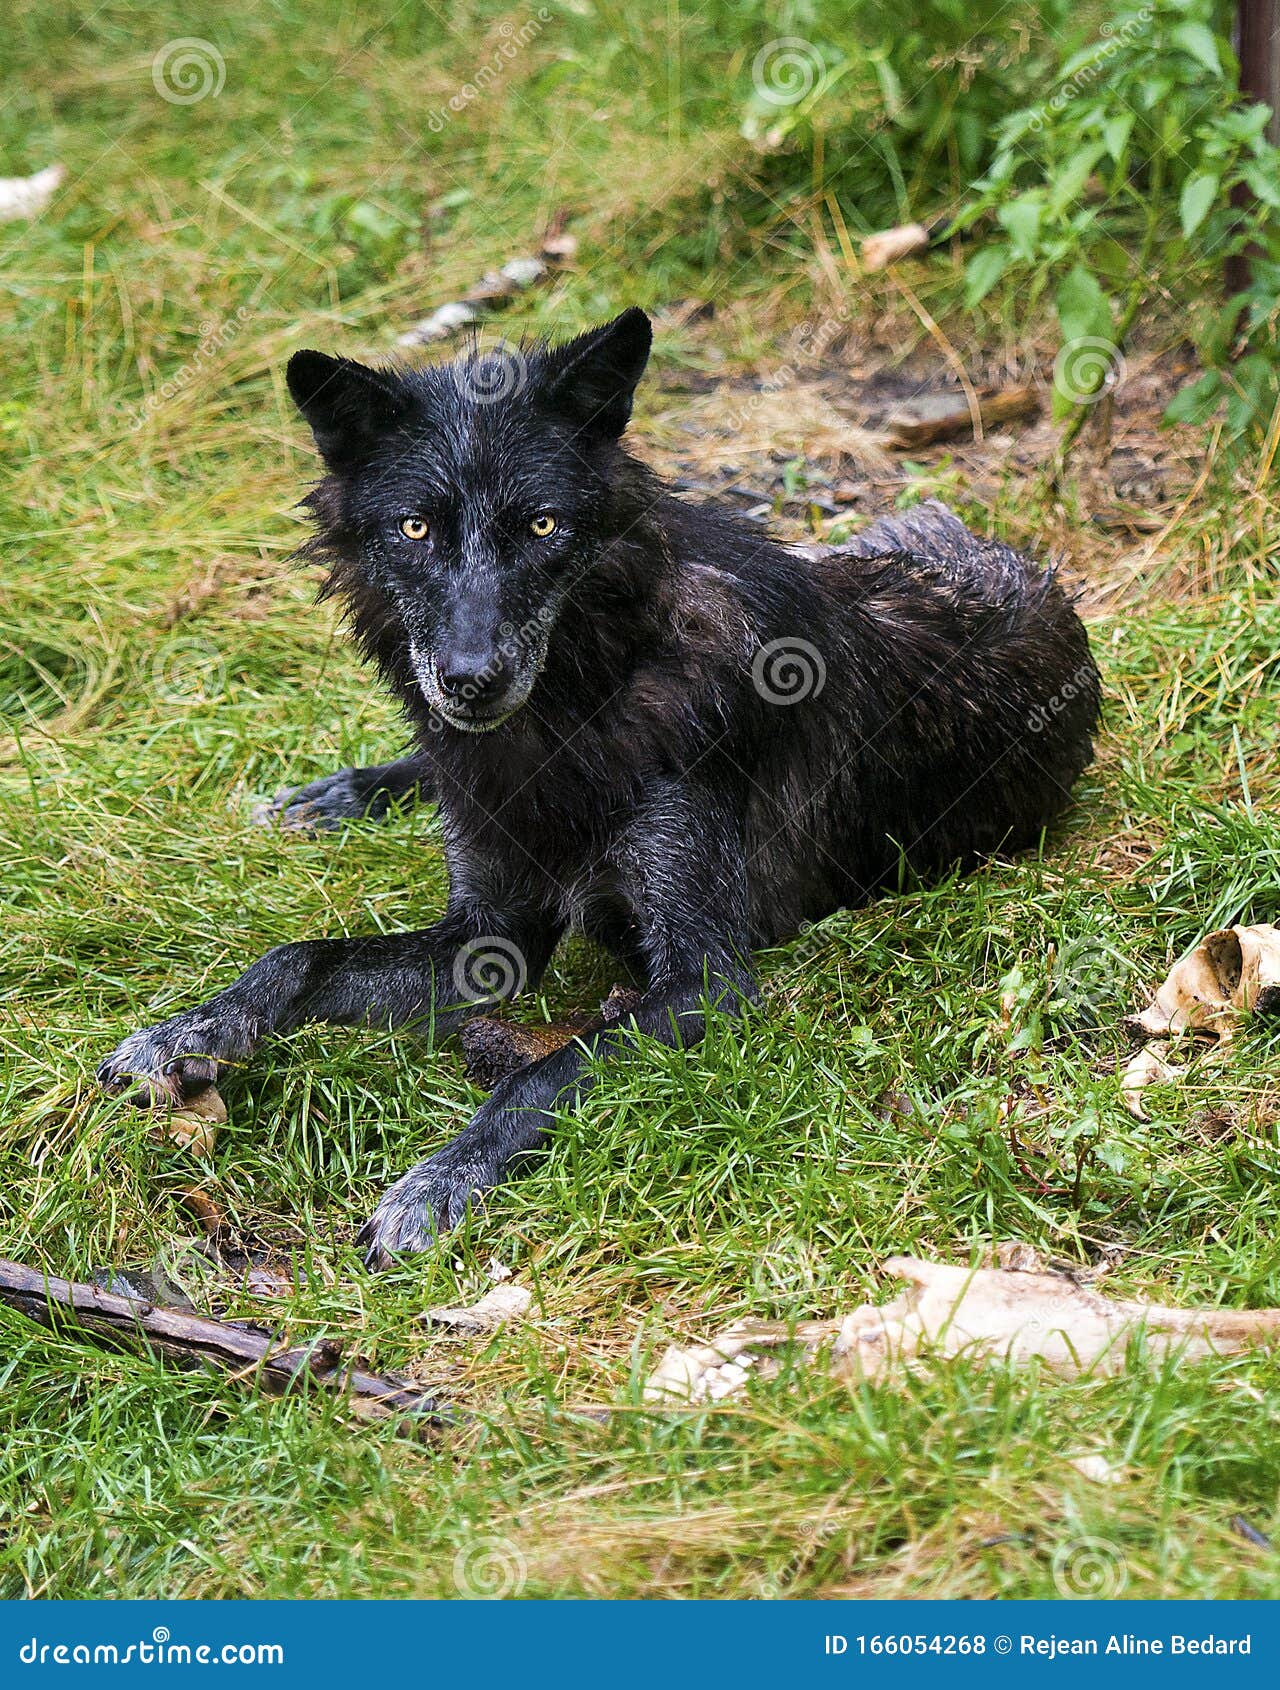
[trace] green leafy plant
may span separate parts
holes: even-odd
[[[741,118],[742,133],[771,161],[765,175],[776,189],[795,184],[835,192],[858,226],[869,228],[912,216],[922,199],[959,198],[991,161],[997,126],[1039,85],[1055,63],[1057,37],[1069,10],[1064,2],[1003,4],[996,0],[922,0],[905,18],[900,8],[875,0],[836,6],[796,0],[762,9],[754,23],[761,46],[747,63],[751,81]]]
[[[1054,414],[1071,417],[1065,446],[1078,434],[1092,403],[1121,369],[1125,345],[1143,304],[1161,283],[1203,302],[1192,311],[1192,333],[1207,372],[1173,399],[1169,421],[1207,420],[1225,404],[1227,437],[1240,438],[1267,425],[1277,398],[1275,314],[1280,303],[1280,247],[1273,224],[1280,197],[1280,151],[1266,140],[1267,108],[1237,104],[1237,69],[1212,0],[1148,0],[1115,8],[1095,37],[1064,57],[1046,97],[1009,115],[1000,128],[996,156],[957,222],[963,228],[993,215],[1002,237],[979,250],[967,268],[967,302],[974,307],[1007,274],[1029,282],[1034,295],[1052,285],[1063,345],[1055,366]],[[1253,258],[1249,286],[1223,299],[1221,281],[1228,258],[1247,253]]]

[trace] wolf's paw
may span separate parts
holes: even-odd
[[[370,791],[361,768],[345,768],[300,787],[282,791],[273,799],[256,806],[251,814],[254,823],[304,831],[334,829],[351,820],[380,820],[386,818],[392,797],[385,789]]]
[[[374,1269],[387,1267],[395,1255],[428,1250],[445,1233],[461,1223],[474,1199],[501,1179],[501,1169],[474,1147],[458,1141],[411,1169],[387,1191],[359,1234],[356,1242],[364,1251],[365,1266]]]
[[[212,1086],[225,1066],[246,1058],[256,1041],[257,1027],[251,1019],[230,1009],[200,1007],[128,1036],[97,1069],[97,1080],[108,1090],[119,1093],[131,1088],[131,1101],[143,1106],[178,1103]]]

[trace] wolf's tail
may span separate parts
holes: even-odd
[[[864,530],[838,546],[835,550],[852,556],[870,558],[893,552],[904,552],[939,562],[962,562],[971,558],[974,546],[983,544],[946,505],[934,498],[899,513],[879,517]]]
[[[1040,566],[1002,541],[983,538],[973,533],[947,506],[933,498],[899,513],[878,518],[864,530],[827,553],[832,558],[843,556],[871,561],[887,554],[904,555],[946,582],[961,597],[989,605],[1016,606],[1059,591],[1054,568]]]

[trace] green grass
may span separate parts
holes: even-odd
[[[423,123],[500,43],[498,9],[313,3],[265,9],[104,7],[80,30],[55,6],[20,20],[0,112],[0,171],[65,159],[71,175],[50,216],[0,231],[0,341],[4,345],[0,777],[0,1252],[74,1275],[156,1261],[204,1297],[195,1226],[175,1193],[200,1176],[241,1231],[305,1274],[284,1306],[223,1286],[226,1311],[343,1336],[378,1367],[407,1367],[478,1417],[431,1448],[346,1420],[332,1403],[260,1401],[227,1382],[89,1350],[0,1313],[0,1595],[680,1594],[1055,1595],[1079,1588],[1099,1538],[1105,1589],[1136,1595],[1280,1595],[1280,1563],[1231,1532],[1234,1515],[1280,1532],[1279,1382],[1268,1358],[1176,1369],[1139,1363],[1104,1382],[960,1365],[926,1370],[898,1389],[845,1390],[804,1375],[757,1386],[745,1403],[674,1416],[641,1409],[638,1385],[672,1336],[704,1335],[739,1314],[830,1315],[878,1293],[877,1262],[905,1250],[963,1260],[1008,1237],[1075,1261],[1118,1246],[1117,1288],[1170,1301],[1279,1305],[1277,1034],[1255,1028],[1133,1122],[1118,1100],[1119,1018],[1206,927],[1280,908],[1276,791],[1277,507],[1245,478],[1209,483],[1131,590],[1106,597],[1093,631],[1108,691],[1108,729],[1075,811],[1042,855],[840,915],[763,960],[768,1010],[683,1058],[658,1049],[607,1076],[546,1157],[437,1254],[371,1280],[350,1248],[355,1227],[390,1178],[456,1132],[477,1100],[452,1049],[432,1055],[413,1037],[310,1030],[278,1043],[225,1089],[231,1115],[208,1168],[153,1143],[148,1119],[97,1094],[91,1071],[122,1034],[210,991],[280,939],[418,923],[444,896],[437,827],[429,809],[315,840],[250,827],[250,801],[344,763],[390,756],[403,733],[288,560],[312,453],[281,389],[281,361],[299,343],[386,352],[398,329],[536,239],[550,213],[571,209],[582,262],[511,315],[518,328],[575,328],[624,304],[709,294],[722,306],[713,328],[664,337],[657,371],[746,366],[834,283],[815,209],[747,193],[736,98],[756,37],[719,6],[682,17],[675,70],[666,8],[559,11],[501,80],[433,136]],[[474,1294],[495,1255],[537,1291],[534,1318],[488,1342],[428,1335],[419,1311]],[[215,41],[227,64],[223,93],[183,107],[154,95],[152,56],[180,35]],[[1085,570],[1098,553],[1087,522],[1011,486],[994,518],[1021,539],[1050,526]],[[606,962],[569,946],[530,1015],[590,1006],[612,983]],[[1099,1488],[1069,1464],[1097,1451],[1126,1466],[1125,1483]],[[944,305],[956,281],[944,263],[919,288]],[[1010,1096],[1026,1105],[1016,1144],[1001,1114]]]

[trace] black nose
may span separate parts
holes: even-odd
[[[479,704],[499,693],[503,683],[503,665],[499,655],[485,657],[472,653],[451,653],[442,656],[438,665],[438,675],[441,689],[451,702],[465,704]]]

